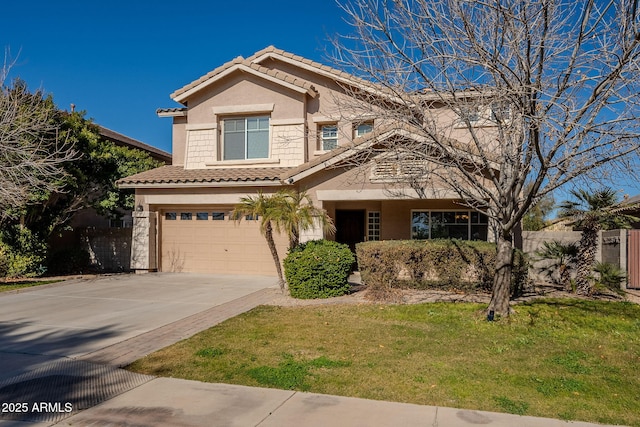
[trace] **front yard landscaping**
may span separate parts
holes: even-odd
[[[467,303],[433,303],[409,305],[382,305],[374,304],[291,307],[262,306],[135,362],[128,369],[142,373],[204,381],[299,390],[364,398],[492,411],[604,423],[640,426],[640,375],[640,306],[632,303],[566,299],[548,299],[519,304],[514,315],[496,322],[486,322],[486,305]]]
[[[51,280],[24,280],[8,281],[4,281],[0,280],[0,293],[25,288],[36,286],[44,285],[52,283],[60,282],[62,280],[56,279]]]

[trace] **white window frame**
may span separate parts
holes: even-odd
[[[325,123],[318,125],[319,147],[320,151],[329,151],[334,149],[338,147],[338,123]],[[335,133],[334,135],[329,136],[325,136],[325,128],[333,128]],[[332,142],[330,147],[327,146],[326,143],[330,143],[328,142]]]
[[[381,216],[380,211],[367,211],[367,241],[380,241],[381,220]]]
[[[222,151],[220,154],[224,162],[243,161],[262,160],[270,158],[271,148],[271,119],[269,115],[250,115],[246,116],[229,116],[221,119],[222,125]],[[268,122],[266,131],[267,133],[267,153],[266,157],[248,157],[249,147],[248,143],[250,130],[247,121],[251,119],[267,119]],[[244,120],[244,154],[243,158],[237,159],[227,159],[226,156],[225,138],[227,133],[227,121],[233,121]],[[264,129],[259,129],[257,129],[264,132]]]
[[[368,121],[360,123],[359,123],[355,125],[354,130],[354,138],[357,138],[367,134],[373,131],[374,124],[373,121]],[[366,130],[363,131],[362,127],[366,127]]]

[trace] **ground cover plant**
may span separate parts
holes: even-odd
[[[492,411],[604,423],[640,426],[640,402],[637,398],[640,382],[636,367],[640,362],[640,306],[631,303],[561,299],[535,301],[516,306],[514,315],[496,322],[486,322],[485,305],[465,303],[434,303],[410,305],[333,305],[298,307],[262,306],[135,362],[128,368],[137,372],[197,380],[297,390],[374,399]]]

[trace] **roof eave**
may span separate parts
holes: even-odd
[[[258,187],[281,186],[284,184],[279,180],[257,180],[253,181],[233,181],[211,182],[162,182],[140,183],[117,183],[118,188],[125,189],[166,189],[189,188],[201,188],[224,187]]]
[[[176,111],[162,111],[162,109],[158,109],[156,112],[157,116],[162,118],[169,117],[185,117],[187,116],[187,112],[186,110]]]

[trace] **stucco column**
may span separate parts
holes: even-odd
[[[325,238],[320,220],[317,218],[313,218],[313,228],[308,230],[300,230],[299,242],[302,243],[313,240],[317,240]]]
[[[152,271],[157,269],[156,254],[156,212],[144,211],[139,212],[133,212],[133,223],[131,253],[131,270],[134,270],[136,273]]]

